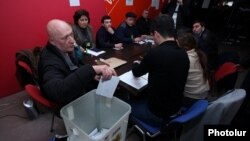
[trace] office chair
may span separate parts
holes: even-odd
[[[228,75],[233,73],[237,72],[237,69],[236,64],[235,64],[231,62],[225,62],[225,63],[221,65],[217,71],[215,73],[215,81],[218,81],[222,79]]]
[[[50,132],[53,132],[54,121],[54,117],[55,115],[59,117],[60,117],[59,115],[59,111],[60,107],[58,105],[51,101],[45,98],[42,94],[39,88],[36,86],[32,84],[27,84],[25,87],[26,92],[31,96],[34,100],[42,105],[52,112],[52,119],[51,123]]]
[[[209,104],[206,111],[199,120],[194,123],[190,123],[186,125],[182,131],[180,138],[180,141],[203,141],[204,127],[204,125],[220,125],[218,124],[225,125],[229,125],[234,117],[238,111],[242,103],[246,96],[246,91],[243,89],[234,89],[227,92],[222,96]]]
[[[24,83],[24,86],[29,83],[33,83],[37,85],[38,87],[39,85],[38,80],[39,79],[35,77],[33,72],[30,66],[25,62],[21,60],[18,60],[17,63],[17,65],[21,67],[24,71],[26,71],[29,76],[27,76],[29,80],[30,78],[32,79]],[[24,73],[23,75],[25,75]],[[24,79],[26,78],[22,78]],[[26,80],[22,80],[24,81]]]
[[[133,116],[131,116],[131,119],[134,124],[134,126],[132,127],[128,133],[129,134],[131,133],[133,129],[137,129],[142,135],[143,137],[143,141],[146,141],[146,135],[152,138],[164,133],[169,132],[174,133],[175,136],[174,136],[176,140],[176,133],[178,129],[180,129],[181,126],[190,121],[194,119],[199,117],[201,115],[206,111],[208,105],[208,101],[206,100],[198,100],[198,101],[194,103],[191,107],[187,109],[188,108],[183,107],[182,114],[178,115],[174,118],[167,124],[163,127],[156,127],[144,122],[137,118]]]
[[[25,70],[31,75],[32,75],[32,71],[30,67],[26,62],[19,60],[18,63],[19,67],[20,66]]]
[[[220,95],[224,93],[229,90],[233,89],[238,75],[238,69],[236,64],[232,62],[226,62],[220,66],[215,72],[214,77],[214,88],[217,95]]]

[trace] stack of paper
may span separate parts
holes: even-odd
[[[119,76],[120,80],[129,85],[135,88],[135,89],[139,89],[138,90],[142,88],[148,84],[148,73],[140,77],[135,77],[132,72],[133,71],[129,71]]]

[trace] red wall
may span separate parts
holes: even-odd
[[[80,8],[84,8],[90,12],[91,23],[96,31],[99,26],[101,16],[105,14],[105,8],[103,0],[80,0],[81,7],[69,7],[69,0],[0,0],[0,19],[1,17],[0,28],[1,37],[0,44],[0,67],[0,98],[17,92],[21,90],[15,77],[15,52],[21,49],[31,48],[35,46],[43,46],[47,43],[46,29],[46,25],[49,20],[53,18],[59,18],[73,23],[73,15],[75,10]]]
[[[116,27],[124,18],[125,13],[128,11],[134,11],[139,17],[143,9],[149,9],[151,14],[149,15],[152,17],[158,14],[159,10],[151,7],[151,0],[134,0],[134,6],[125,6],[125,0],[80,0],[81,6],[77,7],[69,7],[69,0],[4,0],[0,0],[0,17],[1,18],[0,27],[1,38],[0,43],[0,67],[0,98],[17,92],[21,90],[17,81],[15,77],[15,54],[18,50],[23,49],[32,48],[35,46],[43,46],[47,43],[46,26],[47,22],[51,19],[56,18],[62,19],[67,21],[73,23],[73,17],[74,11],[78,9],[83,8],[89,11],[91,20],[91,24],[94,28],[94,32],[99,28],[100,24],[100,20],[102,16],[109,13],[113,20],[113,25]],[[164,0],[159,0],[161,5],[159,6],[161,7]],[[112,2],[111,6],[107,1]]]

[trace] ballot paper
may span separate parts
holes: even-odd
[[[101,139],[105,136],[108,131],[108,129],[103,128],[98,131],[98,130],[96,127],[89,135],[89,137],[95,140]]]
[[[119,76],[120,80],[129,85],[135,88],[135,89],[139,89],[138,90],[142,88],[148,84],[148,73],[140,77],[135,77],[132,72],[133,71],[129,71]]]
[[[116,89],[120,79],[118,79],[120,78],[116,76],[112,76],[111,79],[107,80],[104,80],[101,78],[98,85],[96,92],[96,94],[104,96],[110,98],[112,98],[114,93]]]

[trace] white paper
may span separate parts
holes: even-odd
[[[112,98],[114,93],[116,89],[120,79],[118,79],[120,78],[116,76],[112,76],[110,80],[104,80],[103,82],[102,78],[100,79],[96,92],[96,94],[104,96],[110,98]]]
[[[97,128],[95,128],[89,135],[91,138],[95,140],[103,138],[103,136],[105,136],[108,131],[108,129],[103,128],[98,132]]]
[[[133,4],[133,0],[126,0],[126,6],[132,6]]]
[[[99,56],[101,54],[105,53],[105,51],[101,51],[97,52],[93,51],[94,50],[87,49],[86,53],[94,56]]]
[[[80,0],[69,0],[70,6],[80,6]]]
[[[133,71],[129,71],[119,76],[120,80],[129,85],[139,90],[140,89],[148,84],[148,73],[140,77],[135,77],[132,72]]]

